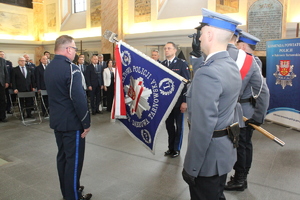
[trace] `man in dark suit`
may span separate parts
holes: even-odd
[[[44,56],[48,57],[47,58],[47,64],[48,64],[52,61],[50,59],[51,55],[49,51],[44,51]]]
[[[9,84],[7,83],[9,82],[7,69],[6,66],[5,59],[4,59],[0,57],[0,122],[7,122],[5,108],[6,108],[5,93],[5,88],[7,88]]]
[[[187,109],[186,98],[184,94],[186,91],[186,86],[182,92],[177,101],[173,109],[168,117],[166,121],[166,127],[168,134],[168,149],[165,153],[165,156],[170,156],[173,158],[178,157],[180,153],[182,143],[183,131],[183,123],[184,113]],[[190,78],[190,74],[187,62],[177,57],[176,56],[177,49],[175,44],[172,42],[168,42],[164,48],[165,55],[167,59],[162,62],[162,64],[174,72],[180,75],[189,81]]]
[[[80,54],[78,58],[78,59],[82,57],[84,61],[84,63],[86,66],[90,64],[90,63],[85,60],[85,55],[84,54]]]
[[[2,58],[6,61],[5,62],[7,73],[7,77],[4,77],[8,79],[7,81],[8,85],[9,86],[5,88],[6,102],[6,110],[8,114],[11,114],[11,103],[9,99],[9,91],[11,84],[11,78],[12,64],[9,60],[5,60],[5,55],[4,51],[0,51],[0,58]],[[6,120],[1,120],[4,121],[8,121]]]
[[[81,71],[85,77],[87,65],[83,62],[86,62],[84,61],[84,57],[79,57],[78,60],[78,66],[81,70]]]
[[[103,54],[98,54],[98,65],[101,67],[102,71],[106,68],[107,68],[107,63],[108,62],[104,61],[104,57]],[[107,92],[105,90],[101,90],[100,93],[101,93],[101,97],[103,102],[102,102],[104,107],[107,107]]]
[[[106,61],[105,63],[104,58],[102,54],[99,54],[98,57],[98,63],[102,69],[106,68],[107,66]]]
[[[37,67],[35,71],[36,83],[37,88],[38,92],[41,92],[41,90],[46,90],[46,88],[44,78],[44,72],[46,68],[48,61],[48,57],[46,56],[42,56],[41,60],[41,64],[38,66]],[[43,96],[42,97],[45,104],[45,108],[44,106],[40,106],[42,107],[42,112],[43,116],[45,116],[47,112],[46,113],[46,108],[48,111],[48,96],[45,95]]]
[[[35,81],[34,74],[31,70],[30,68],[25,66],[25,59],[24,57],[20,57],[18,60],[18,64],[19,64],[17,67],[13,68],[12,75],[12,87],[15,94],[18,94],[18,92],[26,92],[35,91]],[[25,106],[28,107],[32,106],[33,103],[32,98],[27,98],[23,99],[24,98],[20,99],[21,107]],[[31,113],[31,109],[26,109],[28,119],[32,117]]]
[[[93,55],[91,59],[91,64],[87,66],[85,76],[87,88],[89,90],[90,96],[90,100],[92,112],[93,116],[94,115],[97,113],[101,114],[103,113],[99,110],[99,106],[101,101],[101,91],[103,88],[103,68],[99,65],[98,64],[98,57],[97,55]]]

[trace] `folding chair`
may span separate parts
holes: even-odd
[[[48,90],[41,90],[41,96],[42,106],[44,107],[46,114],[45,112],[45,116],[44,117],[43,115],[44,119],[48,119],[49,117],[48,107],[46,107],[45,102],[43,97],[46,96],[48,96],[47,91]]]
[[[11,104],[11,109],[10,109],[12,114],[14,117],[19,118],[19,108],[17,100],[16,95],[13,91],[13,89],[10,89],[8,90],[9,94],[9,100]]]
[[[35,93],[36,92],[18,92],[17,97],[17,101],[19,105],[20,114],[22,122],[25,126],[33,124],[39,124],[43,121],[42,120],[38,106],[37,99]],[[25,120],[24,114],[26,111],[26,109],[31,109],[33,110],[33,114],[32,114],[34,117],[36,113],[37,115],[38,116],[33,119],[29,119]],[[29,106],[21,105],[21,99],[24,98],[32,98],[33,102],[33,105]]]

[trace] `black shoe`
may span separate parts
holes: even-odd
[[[92,195],[93,194],[89,193],[87,194],[86,194],[81,197],[80,196],[80,200],[90,200],[92,196]]]
[[[173,154],[174,151],[172,150],[166,150],[168,151],[164,152],[164,156],[168,156]]]
[[[4,123],[9,121],[5,118],[6,119],[0,119],[0,122],[4,122]]]
[[[170,156],[173,158],[178,157],[180,155],[180,151],[174,151],[172,155]]]
[[[7,114],[12,114],[12,112],[11,111],[7,111]]]
[[[98,114],[103,114],[102,111],[98,110],[95,112]]]
[[[235,176],[234,174],[233,178],[229,178],[231,179],[228,183],[227,181],[227,185],[225,185],[224,190],[233,191],[244,191],[247,187],[247,182],[246,180],[247,176],[242,172],[235,172]]]
[[[244,187],[246,190],[248,185],[247,184],[247,179],[246,177],[244,184]],[[234,176],[230,176],[230,181],[233,181],[234,180]],[[246,174],[246,176],[247,176],[247,175]]]
[[[96,111],[92,111],[92,115],[96,115]]]
[[[79,187],[78,191],[82,193],[82,191],[83,191],[85,187],[83,186],[79,186]]]

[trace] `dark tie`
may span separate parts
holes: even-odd
[[[81,63],[81,68],[82,72],[84,72],[84,68],[82,64]]]
[[[168,68],[170,66],[171,62],[172,61],[168,61]]]
[[[25,72],[24,67],[21,67],[23,76],[25,77]]]

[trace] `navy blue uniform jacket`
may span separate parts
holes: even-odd
[[[188,80],[190,79],[190,73],[189,69],[188,64],[187,62],[183,60],[178,58],[179,57],[175,57],[170,66],[167,66],[167,60],[165,60],[160,64],[162,64],[173,71],[174,72],[178,74]],[[181,108],[180,107],[183,102],[186,102],[186,98],[185,94],[187,90],[187,89],[186,85],[185,85],[180,96],[179,96],[178,100],[175,105],[174,107],[179,108],[177,107]]]
[[[87,102],[86,93],[82,85],[82,78],[80,69],[74,64],[66,57],[61,55],[55,55],[54,59],[50,63],[47,67],[45,71],[44,77],[48,95],[49,102],[50,118],[50,127],[57,131],[69,131],[86,129],[90,127],[90,114],[88,110],[88,106]]]

